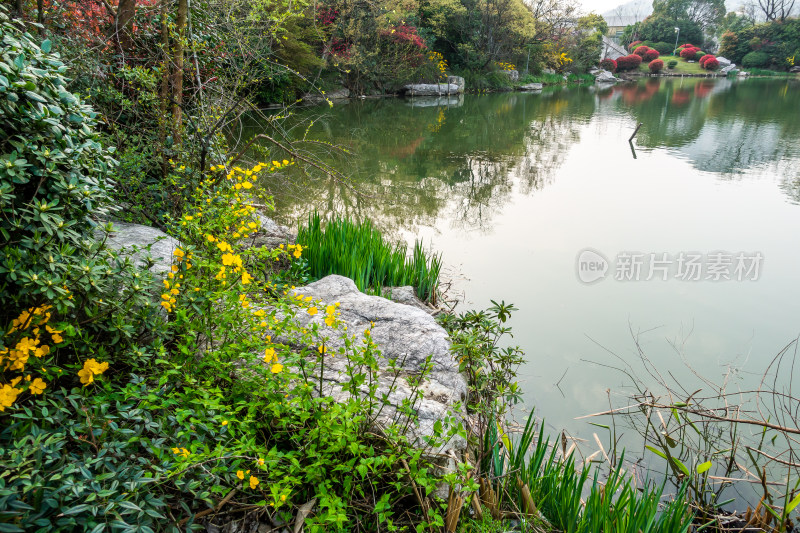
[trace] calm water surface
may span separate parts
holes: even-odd
[[[512,302],[519,308],[510,321],[516,338],[528,356],[521,370],[526,406],[532,406],[554,427],[588,439],[598,429],[574,418],[625,402],[631,380],[614,368],[629,363],[648,386],[658,387],[640,365],[639,349],[664,376],[670,374],[692,391],[703,386],[685,365],[715,382],[728,375],[730,390],[753,387],[771,358],[800,334],[800,88],[798,81],[671,79],[645,81],[602,89],[588,87],[533,94],[502,94],[446,100],[372,100],[301,112],[299,119],[315,119],[308,136],[346,146],[354,155],[344,167],[361,195],[331,179],[305,182],[278,196],[278,215],[294,224],[310,210],[369,218],[395,238],[420,238],[443,255],[452,294],[464,297],[460,308],[486,308],[492,300]],[[680,253],[761,253],[756,281],[676,280],[677,264],[672,262],[665,282],[660,272],[647,282],[650,252],[675,260]],[[578,253],[590,247],[610,260],[606,278],[587,285],[579,278],[576,265]],[[621,253],[645,253],[639,282],[614,280]],[[642,126],[632,149],[627,140],[639,122]]]

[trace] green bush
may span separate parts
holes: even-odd
[[[0,341],[0,359],[5,363],[0,374],[0,387],[8,387],[0,405],[1,412],[21,397],[40,394],[60,377],[62,384],[78,381],[75,373],[62,371],[83,369],[82,380],[104,373],[109,361],[137,365],[145,362],[131,355],[130,342],[144,330],[158,331],[164,321],[158,319],[157,306],[148,300],[153,278],[104,248],[98,222],[111,216],[110,183],[105,176],[116,163],[98,140],[96,114],[67,89],[66,66],[50,51],[51,42],[35,43],[31,34],[23,33],[11,23],[4,8],[0,5],[0,120],[0,208],[4,215],[0,221],[0,288],[0,325],[5,332]],[[19,381],[24,374],[37,379]]]
[[[668,55],[673,53],[674,47],[674,43],[670,43],[662,41],[660,41],[651,45],[651,47],[657,50],[660,55]]]
[[[673,69],[677,66],[678,62],[678,61],[673,59],[668,61],[667,64],[668,69]]]
[[[764,67],[768,66],[770,58],[767,53],[762,52],[754,51],[745,55],[742,60],[742,65],[746,68],[753,68]]]

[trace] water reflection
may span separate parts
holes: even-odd
[[[800,254],[793,228],[800,227],[800,154],[800,121],[796,121],[798,82],[779,80],[646,79],[638,83],[524,94],[466,96],[456,102],[357,101],[338,107],[306,110],[297,119],[315,118],[309,137],[346,146],[354,155],[341,168],[352,179],[348,185],[329,177],[263,184],[278,191],[278,215],[293,224],[310,210],[369,218],[397,237],[422,237],[443,255],[446,269],[457,271],[457,289],[468,297],[465,306],[485,309],[492,299],[512,302],[520,309],[509,322],[528,359],[520,374],[527,402],[554,427],[591,440],[594,429],[573,419],[623,401],[628,392],[615,355],[636,361],[639,347],[663,369],[688,384],[693,379],[684,362],[713,383],[740,366],[734,385],[749,390],[769,359],[800,332],[800,301],[791,289],[800,285]],[[611,257],[623,251],[658,252],[741,250],[764,254],[764,276],[754,283],[657,281],[625,283],[607,279],[587,287],[575,276],[575,254],[589,246]],[[635,140],[638,159],[633,158],[627,140],[640,121],[643,125]]]
[[[607,87],[546,91],[541,94],[510,94],[351,102],[331,109],[314,108],[301,112],[298,119],[314,121],[308,136],[347,147],[353,157],[336,164],[352,181],[346,184],[329,177],[312,180],[292,180],[277,187],[279,213],[290,222],[313,210],[376,220],[387,231],[433,225],[439,216],[448,218],[454,226],[485,231],[515,193],[531,194],[550,184],[570,148],[580,142],[581,126],[591,121],[631,121],[631,133],[637,122],[644,124],[633,143],[640,150],[666,149],[691,163],[696,170],[716,173],[721,179],[736,179],[746,170],[760,166],[781,179],[781,187],[795,203],[800,196],[794,162],[797,156],[800,121],[795,120],[799,82],[792,80],[746,80],[682,78],[661,78]]]

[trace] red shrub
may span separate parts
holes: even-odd
[[[603,58],[599,63],[599,67],[603,69],[607,70],[614,73],[617,69],[617,63],[615,60],[608,58]]]
[[[705,56],[710,58],[703,62],[702,67],[707,70],[717,70],[720,65],[718,60],[713,56]]]
[[[639,67],[642,61],[641,57],[632,53],[631,55],[621,57],[617,59],[617,69],[620,71],[633,70]]]
[[[692,47],[688,48],[686,48],[680,52],[680,57],[681,57],[688,60],[694,59],[696,54],[699,49]]]
[[[656,49],[651,49],[645,52],[645,54],[641,57],[643,57],[643,61],[650,62],[658,58],[660,54],[659,53]]]
[[[657,73],[663,69],[664,68],[664,64],[663,60],[659,59],[654,59],[656,60],[651,61],[648,66],[650,71],[653,73]]]
[[[647,53],[650,49],[649,47],[642,45],[643,46],[639,46],[634,49],[633,54],[643,57],[645,53]]]
[[[710,54],[705,54],[707,55],[703,55],[698,61],[700,65],[700,66],[704,68],[704,63],[709,59],[713,58],[714,56]]]
[[[638,41],[631,42],[628,46],[628,50],[630,51],[634,50],[637,46],[641,44],[643,42],[640,40],[636,40]]]
[[[681,48],[698,48],[693,45],[694,44],[687,43],[682,45],[681,44]]]

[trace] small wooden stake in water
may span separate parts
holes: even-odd
[[[637,127],[636,128],[633,133],[629,139],[629,144],[634,139],[639,130],[643,124],[644,123],[638,123]]]

